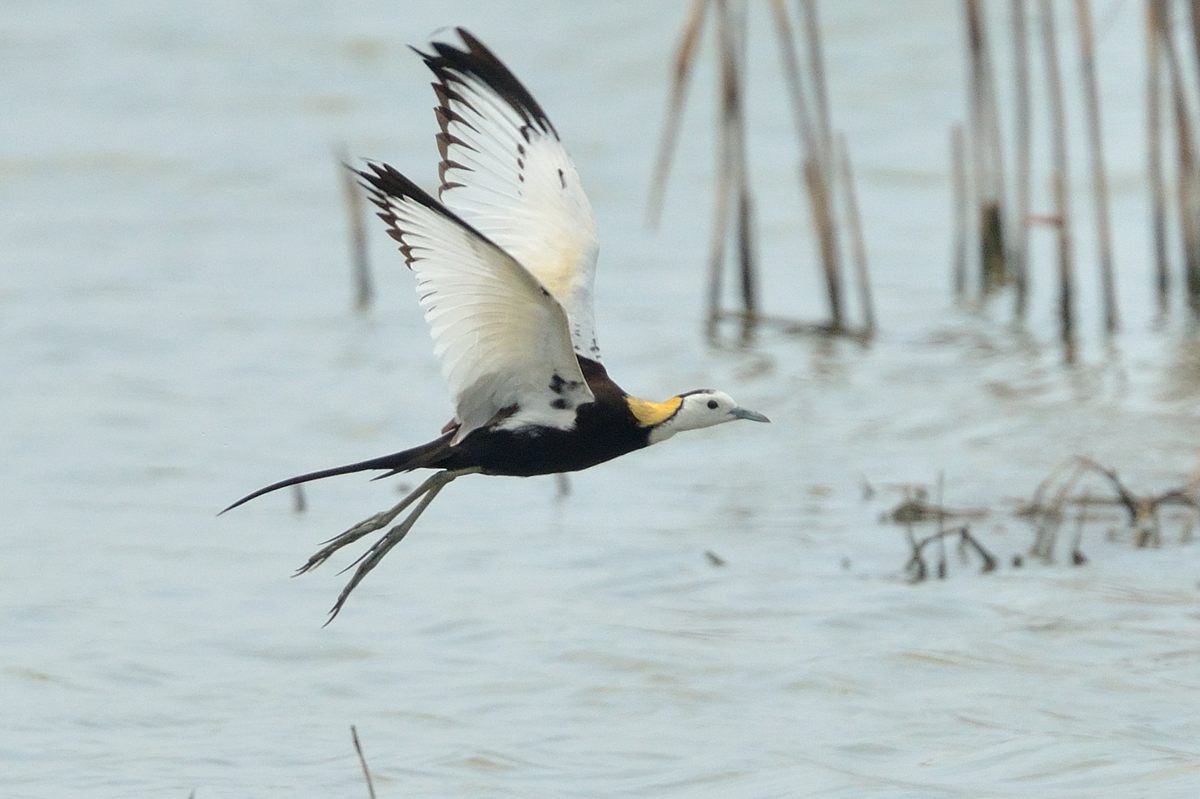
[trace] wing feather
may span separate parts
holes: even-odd
[[[569,330],[575,352],[594,360],[601,359],[595,332],[592,297],[598,242],[594,216],[575,167],[550,120],[532,95],[496,56],[466,30],[457,29],[465,48],[435,41],[432,54],[418,51],[437,79],[433,85],[438,99],[440,199],[449,207],[533,274],[562,305],[569,319]]]
[[[576,406],[593,400],[572,348],[567,317],[562,306],[538,280],[510,255],[388,165],[371,163],[359,175],[416,277],[417,293],[443,372],[453,394],[459,426],[453,444],[500,416],[512,414],[523,421],[565,428],[573,426]]]

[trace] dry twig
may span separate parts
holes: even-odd
[[[369,795],[369,799],[376,799],[376,794],[374,789],[373,782],[359,739],[357,733],[356,727],[351,725],[352,740],[367,786]]]

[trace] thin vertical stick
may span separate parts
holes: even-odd
[[[1166,223],[1166,189],[1162,158],[1162,59],[1153,4],[1149,3],[1147,7],[1146,20],[1147,24],[1146,49],[1147,57],[1146,78],[1148,169],[1152,200],[1152,224],[1155,264],[1156,286],[1160,314],[1168,309],[1170,283]]]
[[[806,159],[803,166],[804,181],[808,189],[826,279],[831,328],[839,332],[845,330],[840,255],[838,243],[837,216],[834,207],[832,144],[831,124],[822,45],[816,0],[798,0],[799,10],[804,26],[814,92],[816,117],[817,145]]]
[[[715,188],[714,221],[710,243],[708,314],[707,330],[712,338],[721,313],[721,290],[725,248],[730,218],[730,204],[736,181],[732,139],[733,133],[731,122],[736,102],[736,78],[733,74],[732,54],[730,50],[728,9],[727,0],[715,0],[718,44],[718,58],[720,66],[720,96],[717,131],[717,176]]]
[[[1197,60],[1197,66],[1200,70],[1200,0],[1191,0],[1191,27],[1194,55]]]
[[[968,213],[966,172],[967,168],[963,129],[961,125],[954,125],[951,131],[951,163],[953,180],[952,211],[954,222],[953,267],[953,282],[955,294],[961,299],[966,294],[967,264]]]
[[[355,725],[351,725],[352,740],[365,780],[367,784],[369,799],[376,799],[376,795],[371,775],[360,743]]]
[[[794,43],[792,30],[784,0],[772,0],[772,8],[781,54],[785,79],[789,94],[798,136],[802,146],[802,159],[814,157],[818,146],[804,86],[800,76],[799,62]]]
[[[1015,195],[1016,203],[1013,239],[1010,256],[1015,272],[1015,315],[1022,320],[1026,315],[1029,284],[1028,254],[1029,246],[1029,231],[1028,218],[1031,202],[1031,188],[1030,173],[1032,128],[1026,0],[1012,0],[1012,35],[1013,43],[1016,144],[1015,163]]]
[[[722,140],[718,145],[718,171],[714,209],[714,219],[710,241],[708,308],[707,330],[710,338],[715,335],[716,325],[721,315],[721,292],[725,245],[729,221],[730,190],[728,181],[729,177],[729,167],[724,152],[726,146]]]
[[[851,241],[851,247],[859,296],[862,305],[863,325],[866,332],[871,335],[877,326],[870,283],[865,241],[848,148],[844,133],[838,136],[837,148],[840,155],[840,174],[845,200],[845,213]]]
[[[738,194],[737,224],[739,261],[741,266],[741,286],[744,316],[744,321],[751,325],[756,324],[758,314],[756,269],[754,201],[748,185],[744,181]]]
[[[1052,133],[1052,191],[1055,205],[1059,236],[1058,241],[1060,293],[1059,298],[1061,330],[1062,339],[1069,345],[1074,338],[1073,291],[1074,281],[1070,226],[1069,195],[1068,191],[1069,181],[1065,120],[1052,0],[1040,0],[1042,16],[1042,34]]]
[[[1174,117],[1178,161],[1177,170],[1179,217],[1184,243],[1185,275],[1189,302],[1193,308],[1200,308],[1200,220],[1196,217],[1200,209],[1200,192],[1197,188],[1196,162],[1192,134],[1190,110],[1182,74],[1182,69],[1171,31],[1166,0],[1153,0],[1153,8],[1168,68]]]
[[[829,109],[828,94],[825,78],[824,60],[816,0],[800,0],[799,7],[805,30],[812,78],[814,87],[815,108],[819,138],[819,147],[816,155],[827,185],[831,182],[829,178],[832,173],[832,128]]]
[[[811,200],[810,206],[822,256],[830,311],[830,328],[838,333],[845,329],[843,311],[841,278],[837,263],[836,251],[837,247],[832,221],[829,214],[830,203],[821,170],[814,158],[805,159],[803,167],[803,174]]]
[[[307,508],[307,502],[303,487],[300,483],[292,486],[293,502],[293,511],[298,514],[306,512]]]
[[[944,497],[944,472],[939,471],[937,490],[935,502],[939,548],[939,556],[937,570],[938,579],[945,579],[947,575],[947,553],[945,539],[945,529],[944,524],[945,520]]]
[[[986,203],[986,151],[983,134],[981,91],[980,87],[979,44],[977,29],[978,8],[969,0],[964,0],[968,51],[967,95],[968,106],[967,137],[970,147],[970,164],[969,171],[972,177],[970,204],[981,220]],[[981,293],[987,291],[986,264],[981,264],[981,273],[985,274],[981,284]],[[982,221],[980,221],[979,232],[983,231]]]
[[[1101,278],[1106,332],[1113,333],[1119,326],[1109,212],[1107,179],[1103,153],[1098,90],[1096,77],[1094,41],[1090,0],[1075,0],[1080,47],[1081,75],[1084,88],[1096,221],[1098,235]]]
[[[571,484],[569,476],[565,473],[560,472],[555,474],[556,490],[556,499],[563,500],[570,496],[571,492]]]
[[[997,203],[1003,215],[1006,204],[1006,185],[998,99],[990,46],[982,15],[979,21],[981,75],[987,139],[989,148]],[[1001,247],[1006,244],[1001,240]]]
[[[657,227],[673,156],[678,142],[678,136],[691,70],[695,57],[696,48],[709,4],[708,0],[693,0],[676,51],[667,113],[655,168],[652,179],[646,219],[648,227]]]
[[[342,181],[351,245],[352,277],[355,289],[354,309],[360,312],[368,310],[372,303],[374,294],[369,262],[366,227],[364,221],[362,192],[354,172],[347,167],[351,158],[345,144],[340,144],[337,149],[335,155]]]
[[[979,202],[982,285],[985,292],[1002,284],[1008,279],[1004,237],[1003,208],[1004,189],[1003,184],[1002,151],[998,127],[998,110],[990,57],[979,0],[965,0],[971,83],[969,96],[976,194]]]
[[[801,181],[806,188],[823,271],[826,281],[831,329],[841,331],[844,325],[839,255],[829,190],[829,176],[824,162],[823,127],[828,124],[828,105],[824,89],[824,68],[815,5],[811,0],[801,0],[798,4],[805,26],[817,107],[815,126],[801,77],[791,27],[783,0],[775,0],[772,5],[795,122],[801,145]]]
[[[756,320],[757,313],[756,278],[756,263],[754,241],[754,202],[751,188],[748,162],[744,94],[746,66],[747,7],[740,3],[735,6],[733,23],[728,30],[733,51],[731,61],[733,67],[734,107],[733,127],[738,188],[737,230],[744,318],[747,333]]]

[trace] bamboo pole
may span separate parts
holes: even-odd
[[[299,515],[307,511],[307,502],[303,487],[300,483],[292,486],[293,506],[293,511]]]
[[[1058,229],[1059,305],[1062,340],[1070,346],[1074,338],[1074,283],[1069,201],[1069,179],[1066,132],[1060,70],[1057,48],[1053,5],[1051,0],[1040,0],[1042,16],[1042,35],[1052,135],[1052,190]]]
[[[1193,46],[1193,54],[1196,59],[1198,72],[1200,75],[1200,0],[1191,0],[1190,4],[1191,30]]]
[[[801,77],[799,62],[794,42],[792,29],[784,0],[772,0],[771,5],[778,37],[784,75],[798,136],[802,147],[802,160],[815,156],[817,146],[809,103]]]
[[[1190,239],[1188,243],[1189,257],[1187,261],[1187,283],[1189,294],[1189,302],[1194,311],[1200,311],[1200,171],[1195,159],[1194,141],[1189,135],[1188,144],[1188,151],[1191,157],[1190,167],[1187,172],[1187,191],[1181,194],[1181,214],[1186,215]],[[1191,4],[1191,29],[1193,45],[1193,52],[1200,72],[1200,2],[1194,0]]]
[[[746,68],[747,6],[741,2],[735,6],[733,24],[727,30],[732,47],[734,114],[732,123],[734,134],[734,153],[738,183],[737,233],[738,252],[740,265],[742,302],[748,322],[744,327],[744,334],[749,332],[758,310],[755,241],[754,204],[749,171],[744,96]]]
[[[837,247],[832,220],[829,214],[830,204],[823,175],[815,159],[810,158],[805,160],[803,167],[803,175],[811,199],[810,206],[813,217],[813,224],[818,236],[826,280],[827,295],[831,317],[830,326],[833,331],[842,332],[845,328],[843,311],[841,277],[837,265],[836,251]]]
[[[1011,12],[1014,68],[1015,122],[1015,214],[1013,239],[1010,256],[1014,268],[1015,288],[1015,316],[1021,320],[1026,316],[1029,285],[1028,251],[1029,247],[1029,228],[1028,219],[1031,203],[1030,167],[1032,146],[1031,99],[1029,80],[1029,62],[1026,0],[1012,0]]]
[[[739,192],[737,215],[738,253],[741,269],[741,280],[740,285],[745,316],[742,333],[744,339],[749,336],[757,320],[758,314],[755,233],[754,201],[748,185],[743,184]]]
[[[981,221],[985,200],[986,150],[982,135],[982,108],[980,90],[979,46],[976,25],[971,23],[978,18],[978,8],[969,0],[964,0],[968,51],[967,97],[968,111],[966,138],[970,148],[969,170],[964,170],[964,174],[969,173],[973,179],[969,187],[971,191],[969,202],[973,211]],[[981,293],[986,291],[986,279],[981,282]],[[987,266],[981,264],[980,271],[985,274]],[[984,229],[980,220],[979,231]]]
[[[1099,99],[1095,68],[1095,54],[1090,0],[1075,0],[1080,48],[1080,67],[1084,90],[1098,242],[1105,325],[1106,332],[1113,334],[1119,327],[1108,198],[1108,189],[1102,142]]]
[[[1165,312],[1168,307],[1170,285],[1166,222],[1166,207],[1167,197],[1162,158],[1162,59],[1153,4],[1147,5],[1146,22],[1146,48],[1147,58],[1146,75],[1148,175],[1151,186],[1153,243],[1155,263],[1155,282],[1160,312]]]
[[[808,189],[815,228],[817,232],[826,282],[831,328],[838,331],[845,331],[845,323],[837,217],[834,207],[832,145],[831,123],[817,5],[815,0],[798,0],[799,10],[804,26],[814,93],[815,128],[817,145],[803,163],[803,180]]]
[[[1200,192],[1197,188],[1196,164],[1189,106],[1179,57],[1171,34],[1167,3],[1163,0],[1153,0],[1153,10],[1168,68],[1173,109],[1178,162],[1177,167],[1178,210],[1184,245],[1185,279],[1189,302],[1194,309],[1200,308],[1200,220],[1196,217],[1200,206]]]
[[[1006,185],[998,97],[991,50],[984,18],[980,16],[980,49],[982,73],[983,107],[985,113],[987,140],[993,173],[997,201],[1003,216],[1006,216]],[[1001,241],[1002,247],[1006,247],[1006,242]],[[977,4],[981,0],[974,0]]]
[[[980,217],[980,231],[982,286],[985,292],[1001,285],[1008,279],[1004,237],[1003,206],[1003,173],[995,88],[980,0],[965,0],[970,76],[969,101],[976,195]]]
[[[355,726],[351,725],[352,740],[368,790],[368,799],[376,799],[376,794],[371,773],[366,760]]]
[[[718,43],[718,55],[721,77],[716,146],[717,173],[715,187],[714,220],[710,242],[708,307],[707,328],[710,338],[715,336],[716,327],[721,317],[721,289],[725,247],[730,216],[730,202],[735,183],[731,122],[735,101],[736,81],[730,76],[733,68],[729,46],[729,25],[727,0],[715,0]]]
[[[692,66],[695,60],[696,46],[703,27],[709,0],[693,0],[676,50],[667,113],[652,180],[646,216],[647,225],[652,228],[657,226],[661,212],[665,190],[678,137]]]
[[[862,308],[863,327],[867,334],[873,334],[876,327],[876,320],[869,276],[866,247],[848,147],[844,133],[839,135],[837,141],[837,150],[840,154],[840,179],[842,183],[845,202],[845,215],[851,241],[851,248],[859,297]]]
[[[967,285],[967,255],[968,221],[967,182],[966,174],[967,168],[963,129],[961,125],[954,125],[951,131],[951,161],[953,190],[952,195],[952,214],[954,222],[953,265],[953,285],[956,296],[961,299],[965,296]]]
[[[832,127],[829,109],[828,91],[825,76],[824,58],[816,0],[800,0],[799,6],[804,25],[810,62],[810,70],[814,87],[815,109],[820,146],[815,154],[828,187],[831,183],[833,169],[832,151],[833,147]]]
[[[370,308],[374,296],[373,283],[370,269],[366,228],[364,220],[362,191],[357,181],[356,173],[349,168],[350,156],[345,144],[339,144],[335,151],[335,156],[342,182],[344,203],[346,211],[351,253],[352,279],[354,290],[354,309],[359,312],[364,312]]]

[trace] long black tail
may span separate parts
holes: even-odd
[[[423,467],[437,467],[439,460],[448,448],[455,431],[451,431],[428,443],[400,452],[360,462],[299,475],[272,484],[258,490],[238,500],[220,512],[220,515],[262,495],[287,487],[319,479],[351,473],[370,470],[389,470],[382,477]]]

